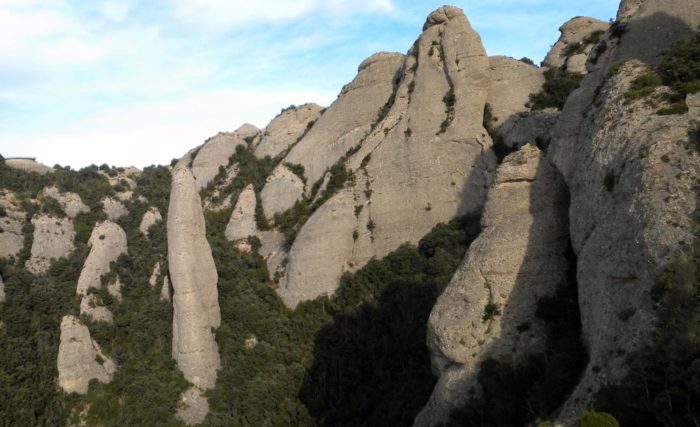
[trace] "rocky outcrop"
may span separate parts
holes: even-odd
[[[66,257],[70,255],[74,249],[74,243],[75,233],[72,222],[67,218],[58,219],[43,215],[33,217],[31,222],[34,227],[33,240],[30,259],[26,262],[26,269],[35,274],[43,274],[47,272],[53,259],[57,259]]]
[[[126,208],[123,203],[116,199],[111,197],[106,197],[102,202],[103,210],[107,216],[109,220],[113,221],[124,216],[128,214],[128,210]]]
[[[320,116],[322,111],[322,107],[316,104],[311,103],[295,107],[291,107],[284,110],[276,117],[271,121],[262,134],[262,138],[256,147],[254,153],[259,158],[263,158],[269,156],[273,158],[281,154],[302,137]]]
[[[275,213],[282,213],[293,207],[296,201],[301,199],[304,195],[305,185],[302,179],[294,173],[285,165],[281,165],[274,169],[273,173],[268,177],[267,182],[260,195],[263,209],[268,220],[273,220]]]
[[[378,53],[364,61],[359,67],[357,77],[341,91],[337,99],[322,115],[301,141],[294,146],[285,158],[285,162],[302,165],[308,182],[312,185],[350,149],[359,144],[366,136],[377,117],[377,113],[392,95],[397,76],[404,58],[400,53]],[[283,180],[288,179],[282,174],[276,174]],[[266,185],[276,185],[273,180]],[[311,189],[307,187],[307,196]]]
[[[50,197],[58,201],[66,215],[71,218],[75,218],[79,213],[86,213],[90,211],[89,207],[82,202],[82,200],[78,194],[69,192],[60,192],[56,186],[44,188],[38,197]]]
[[[98,344],[90,338],[90,333],[87,327],[81,323],[79,319],[70,315],[62,317],[61,330],[57,362],[58,372],[58,383],[62,390],[67,393],[87,394],[89,381],[95,379],[103,383],[111,382],[112,376],[116,369],[114,362],[103,354]]]
[[[111,324],[113,320],[113,315],[109,309],[105,307],[103,301],[95,294],[90,294],[85,296],[81,299],[80,310],[80,316],[85,315],[93,321],[99,322],[103,322]]]
[[[424,32],[406,57],[391,107],[386,109],[386,114],[346,163],[353,173],[350,184],[320,207],[304,225],[291,248],[284,286],[277,289],[287,305],[294,307],[300,301],[335,292],[342,273],[361,266],[374,256],[381,258],[405,242],[416,242],[439,222],[446,222],[458,215],[481,210],[495,159],[490,149],[492,143],[482,123],[489,83],[489,63],[479,37],[471,28],[462,11],[452,7],[444,7],[430,15]],[[304,139],[290,153],[302,145],[331,113],[330,108]],[[307,158],[297,158],[293,163],[311,164],[319,158],[315,153]],[[315,168],[316,172],[307,176],[311,183],[323,169]],[[409,197],[406,193],[407,188],[412,189]]]
[[[0,246],[0,259],[12,257],[17,255],[24,245],[24,236],[22,229],[25,222],[26,214],[21,207],[21,203],[17,198],[14,193],[7,191],[0,191],[0,207],[4,211],[4,215],[0,216]]]
[[[154,265],[150,278],[149,276],[149,285],[153,288],[155,287],[158,282],[159,279],[161,274],[161,264],[162,263],[158,262]]]
[[[507,120],[498,128],[497,132],[500,137],[502,142],[508,147],[513,148],[518,148],[528,143],[541,141],[547,143],[551,138],[551,132],[559,117],[559,112],[555,109],[548,109],[546,110],[521,113],[512,116]]]
[[[5,165],[9,166],[9,167],[29,172],[35,172],[41,174],[45,174],[53,171],[53,168],[37,162],[33,159],[27,158],[9,158],[4,160]]]
[[[122,295],[121,290],[121,286],[122,286],[118,275],[117,275],[112,282],[108,284],[107,289],[108,293],[118,302],[121,302],[123,298]]]
[[[568,21],[559,28],[561,36],[552,48],[543,62],[543,66],[550,67],[565,67],[567,71],[579,73],[587,73],[586,62],[589,55],[594,46],[605,31],[609,28],[610,24],[606,22],[587,17],[577,17]]]
[[[178,414],[186,423],[193,424],[201,422],[208,409],[204,407],[206,400],[202,395],[203,391],[214,386],[220,363],[217,345],[212,331],[220,326],[220,316],[217,285],[218,277],[210,247],[205,234],[205,222],[197,185],[191,171],[185,167],[176,166],[172,174],[172,183],[167,223],[169,272],[173,289],[173,357],[186,378],[194,387],[184,394],[186,406]]]
[[[144,214],[142,218],[141,222],[139,226],[139,230],[148,238],[150,227],[163,220],[159,210],[154,207],[150,207]]]
[[[225,231],[225,235],[227,239],[234,242],[246,239],[250,236],[257,236],[259,233],[257,228],[255,216],[256,204],[256,195],[252,183],[241,192],[239,196]]]
[[[529,95],[540,91],[545,80],[542,69],[512,58],[503,56],[489,57],[489,76],[490,76],[487,102],[491,109],[493,122],[489,125],[495,128],[508,121],[512,116],[530,110],[526,105],[529,101]]]
[[[168,277],[164,276],[161,290],[160,295],[160,300],[164,302],[168,302],[168,304],[171,300],[171,291]]]
[[[246,140],[259,134],[260,130],[254,126],[246,123],[234,132],[230,133],[220,133],[210,139],[197,151],[192,163],[192,172],[197,182],[198,188],[204,188],[219,172],[219,168],[228,166],[229,157],[234,154],[237,146],[246,146]]]
[[[562,177],[535,146],[528,145],[507,157],[498,169],[496,179],[489,192],[482,219],[482,232],[471,245],[465,258],[431,312],[428,328],[428,344],[431,350],[434,370],[441,375],[429,402],[416,421],[417,426],[429,426],[446,420],[451,410],[464,404],[469,396],[469,390],[477,384],[476,375],[480,363],[489,357],[516,362],[544,349],[544,323],[535,316],[538,298],[553,295],[557,286],[566,282],[567,262],[565,255],[568,242],[567,219],[567,193]],[[519,327],[527,322],[531,326],[526,334]]]
[[[77,283],[76,294],[86,296],[90,289],[100,289],[102,285],[101,282],[101,277],[110,272],[110,264],[118,259],[120,255],[127,252],[127,241],[126,234],[123,229],[116,224],[110,221],[105,221],[96,225],[91,234],[88,244],[91,248],[90,252],[84,264]]]

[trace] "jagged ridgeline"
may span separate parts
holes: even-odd
[[[79,171],[41,166],[30,159],[1,159],[0,170],[0,415],[1,425],[215,425],[219,426],[360,425],[618,425],[696,425],[700,419],[699,353],[698,185],[700,165],[700,5],[696,0],[624,0],[613,23],[578,16],[560,27],[561,35],[539,68],[528,58],[489,57],[461,9],[445,6],[430,14],[416,43],[405,53],[377,53],[360,64],[357,76],[326,109],[314,104],[287,107],[263,130],[250,125],[212,137],[169,165],[143,169],[92,166]]]

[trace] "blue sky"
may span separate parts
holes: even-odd
[[[285,105],[312,102],[327,105],[332,102],[343,85],[352,80],[361,61],[376,51],[406,52],[418,35],[429,12],[444,4],[444,0],[279,0],[275,1],[205,0],[0,0],[0,154],[7,156],[34,156],[43,163],[81,167],[92,163],[142,166],[167,163],[219,131],[231,131],[247,121],[263,128]],[[616,16],[617,0],[456,0],[451,3],[462,8],[481,37],[489,55],[528,56],[538,63],[558,37],[558,27],[571,17],[583,15],[607,20]]]

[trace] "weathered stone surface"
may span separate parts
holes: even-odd
[[[105,322],[111,324],[113,321],[113,315],[110,310],[103,306],[103,301],[95,294],[90,294],[85,296],[81,299],[80,310],[81,316],[85,315],[93,321]]]
[[[507,156],[498,169],[496,179],[489,192],[482,219],[482,232],[471,245],[465,258],[448,286],[435,304],[429,320],[427,341],[431,351],[434,369],[442,376],[428,404],[416,420],[417,426],[429,426],[446,420],[451,410],[466,403],[470,389],[477,384],[476,377],[479,364],[487,358],[517,360],[544,349],[544,323],[535,316],[538,298],[554,294],[557,285],[566,282],[567,262],[565,255],[568,242],[567,217],[567,194],[563,179],[536,147],[527,144],[519,151]],[[485,306],[493,303],[502,313],[484,321]],[[522,334],[516,328],[526,322],[530,324],[530,333]]]
[[[116,174],[111,175],[105,171],[99,171],[109,182],[111,186],[123,185],[125,182],[128,187],[126,191],[133,190],[135,189],[137,185],[135,180],[141,174],[141,170],[135,167],[128,167],[124,168],[118,168]]]
[[[549,52],[541,65],[548,67],[566,67],[568,71],[575,72],[586,73],[585,63],[593,44],[585,40],[594,33],[607,31],[610,25],[609,23],[588,17],[577,17],[568,21],[559,28],[561,36]],[[571,50],[580,44],[580,53],[576,53],[567,55],[567,48]]]
[[[18,158],[9,158],[5,160],[5,164],[10,167],[17,169],[22,170],[29,172],[36,172],[40,174],[50,173],[54,169],[43,164],[39,163],[32,159]]]
[[[244,146],[247,144],[245,139],[259,134],[260,130],[252,125],[246,124],[234,132],[230,133],[220,133],[208,140],[197,152],[192,163],[192,172],[197,182],[198,188],[204,187],[218,174],[220,166],[227,167],[229,158],[234,153],[237,146]]]
[[[107,216],[108,219],[113,221],[119,218],[128,214],[128,211],[124,205],[118,200],[111,197],[106,197],[102,202],[103,210]]]
[[[255,149],[254,153],[257,157],[262,158],[269,156],[273,158],[282,153],[298,140],[321,115],[322,107],[316,104],[312,103],[286,109],[271,121],[262,134],[262,138]]]
[[[149,228],[153,225],[163,220],[159,210],[155,207],[151,207],[145,212],[143,217],[139,226],[139,229],[147,238],[149,234]]]
[[[73,218],[81,213],[86,213],[90,211],[87,205],[84,204],[78,194],[69,192],[61,193],[55,186],[44,188],[38,197],[51,197],[58,201],[61,206],[68,217]]]
[[[173,171],[171,192],[167,224],[169,273],[173,289],[173,356],[186,379],[196,387],[203,390],[214,387],[220,363],[217,345],[212,331],[220,326],[220,316],[217,285],[218,277],[210,247],[205,234],[205,222],[197,185],[191,171],[184,167],[176,167]]]
[[[234,164],[226,168],[226,174],[223,180],[214,182],[214,189],[203,199],[203,206],[205,210],[212,211],[218,211],[230,208],[233,204],[232,195],[223,196],[228,193],[225,190],[233,181],[237,176],[240,169],[238,163],[234,163]]]
[[[501,137],[502,142],[508,147],[520,147],[527,143],[539,140],[545,142],[550,140],[551,132],[559,117],[559,111],[552,109],[517,114],[512,116],[500,126],[497,132]]]
[[[177,413],[178,418],[188,425],[193,425],[202,423],[209,411],[208,401],[204,395],[204,391],[197,387],[191,387],[182,394]]]
[[[382,257],[406,242],[416,242],[439,222],[446,222],[457,215],[481,210],[495,159],[490,149],[492,143],[483,125],[483,114],[489,83],[489,63],[479,37],[471,28],[464,14],[457,8],[446,7],[439,10],[428,22],[432,22],[409,53],[403,69],[404,76],[398,83],[395,102],[385,117],[346,164],[353,172],[354,178],[346,189],[340,191],[315,212],[302,228],[291,249],[285,283],[277,289],[287,305],[294,307],[300,301],[335,292],[342,273],[364,265],[372,256]],[[362,205],[362,210],[355,216],[355,206]],[[443,16],[446,20],[441,24],[436,24]],[[327,111],[318,123],[329,115]]]
[[[108,284],[107,289],[108,293],[118,302],[122,302],[121,283],[118,275],[113,279],[115,280]]]
[[[260,195],[263,209],[268,220],[273,220],[275,213],[282,213],[294,206],[295,202],[301,199],[304,193],[305,185],[301,178],[295,174],[284,165],[282,164],[275,168],[272,174],[268,177],[267,182]]]
[[[525,106],[529,101],[529,95],[540,91],[544,82],[543,70],[539,68],[509,57],[501,56],[489,57],[489,73],[490,77],[487,102],[490,106],[494,120],[491,126],[496,128],[516,114],[530,110]]]
[[[226,228],[225,233],[226,238],[231,241],[246,240],[249,236],[257,236],[259,233],[257,227],[255,218],[256,202],[256,195],[252,183],[241,192],[238,199]]]
[[[5,211],[5,215],[0,218],[0,248],[0,258],[8,258],[16,255],[24,247],[24,236],[22,229],[25,222],[26,214],[21,207],[21,203],[14,193],[8,191],[0,190],[0,207]]]
[[[34,227],[33,240],[31,251],[31,256],[26,265],[27,270],[35,274],[43,274],[47,272],[50,266],[52,259],[57,259],[66,257],[70,255],[74,248],[74,243],[75,233],[72,222],[67,218],[58,219],[43,215],[32,217],[32,223]]]
[[[149,279],[149,284],[151,288],[155,287],[159,280],[161,273],[161,264],[162,263],[158,262],[154,265],[152,272],[152,273]]]
[[[59,385],[64,392],[69,393],[87,394],[89,380],[96,379],[104,384],[112,380],[112,376],[116,369],[114,362],[103,354],[98,344],[92,340],[87,326],[83,325],[78,318],[69,315],[63,317],[61,324],[61,331],[57,362]]]
[[[169,280],[167,276],[164,276],[161,290],[160,295],[160,300],[164,302],[168,302],[168,304],[171,300],[171,292],[170,287]]]
[[[310,187],[306,189],[307,195],[312,185],[350,149],[359,144],[367,134],[381,107],[387,102],[393,91],[395,79],[403,61],[403,55],[396,53],[377,53],[360,64],[357,77],[348,85],[344,87],[337,99],[324,113],[301,141],[293,147],[284,161],[294,164],[301,164],[305,169],[305,174]],[[274,185],[271,181],[268,185]]]
[[[91,248],[90,252],[83,266],[77,285],[76,294],[86,296],[90,288],[101,289],[101,277],[109,272],[111,262],[116,261],[119,256],[127,252],[127,242],[126,233],[116,224],[110,221],[105,221],[96,225],[91,234],[88,244]]]

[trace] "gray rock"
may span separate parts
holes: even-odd
[[[576,72],[585,73],[586,69],[585,64],[592,47],[592,43],[587,43],[585,39],[595,32],[602,31],[606,31],[610,27],[610,23],[587,17],[577,17],[568,21],[559,28],[561,36],[549,52],[542,64],[544,67],[566,67],[569,72]],[[567,57],[567,48],[580,44],[583,53],[574,54]]]
[[[168,261],[170,277],[173,289],[173,356],[186,379],[201,390],[205,390],[214,387],[220,363],[217,345],[212,331],[220,326],[220,312],[218,302],[217,273],[210,247],[205,234],[205,222],[197,185],[191,170],[177,165],[173,171],[171,192],[167,223],[168,245]]]
[[[39,195],[39,198],[44,197],[51,197],[58,201],[67,216],[74,219],[78,214],[90,212],[89,207],[83,203],[79,195],[75,193],[68,192],[62,193],[55,186],[44,188]]]
[[[209,405],[203,390],[195,386],[188,388],[182,395],[177,410],[177,417],[187,425],[194,425],[202,423],[209,411]]]
[[[83,266],[77,285],[76,294],[86,296],[89,289],[101,289],[101,277],[105,274],[109,273],[111,263],[117,260],[120,255],[127,252],[127,242],[126,233],[116,224],[110,221],[105,221],[96,225],[91,234],[88,244],[91,248],[90,252]]]
[[[108,219],[113,221],[124,216],[128,214],[128,211],[124,205],[118,200],[111,197],[106,197],[102,202],[103,210],[107,216]]]
[[[107,289],[108,293],[118,302],[122,302],[121,283],[118,274],[110,284],[108,284]]]
[[[210,139],[197,151],[196,156],[192,162],[192,172],[197,182],[198,188],[203,188],[217,175],[221,166],[226,167],[229,161],[229,157],[234,154],[237,146],[246,146],[246,138],[254,137],[261,131],[250,124],[245,124],[234,132],[230,133],[220,133]]]
[[[305,187],[304,183],[301,178],[288,169],[285,165],[281,164],[274,169],[272,174],[268,177],[267,182],[260,195],[263,209],[268,220],[273,220],[275,213],[282,213],[293,207],[296,201],[301,199],[304,193]]]
[[[551,138],[551,132],[559,117],[559,112],[553,108],[548,110],[536,111],[517,114],[512,116],[501,125],[497,132],[501,137],[502,142],[508,147],[514,147],[518,148],[528,143],[539,140],[545,142]]]
[[[160,300],[164,302],[170,303],[171,301],[171,291],[168,277],[164,276],[161,290],[160,295]]]
[[[487,102],[490,106],[494,120],[491,126],[497,128],[516,114],[530,110],[526,105],[529,101],[529,95],[540,91],[544,82],[543,70],[515,59],[503,56],[489,57],[489,73],[490,77]]]
[[[63,317],[61,324],[61,331],[57,362],[59,387],[66,393],[87,394],[89,381],[95,379],[103,383],[109,383],[116,369],[114,362],[102,353],[99,345],[91,339],[89,330],[78,318],[70,315]]]
[[[161,273],[161,264],[162,263],[158,262],[154,265],[152,272],[152,273],[149,279],[149,285],[153,288],[155,287],[159,280]]]
[[[24,246],[24,236],[22,229],[25,222],[26,214],[21,207],[21,203],[14,193],[7,191],[0,191],[0,207],[5,210],[6,215],[0,218],[0,228],[3,232],[0,232],[0,259],[16,256]]]
[[[471,245],[465,258],[446,289],[438,299],[430,315],[427,340],[432,356],[434,369],[441,377],[429,402],[416,420],[416,426],[427,426],[446,421],[452,410],[466,403],[471,388],[477,384],[476,377],[480,363],[489,358],[504,359],[515,362],[544,349],[544,323],[535,316],[538,298],[554,294],[558,284],[566,281],[567,263],[565,256],[568,240],[567,219],[567,195],[563,179],[536,147],[527,144],[521,150],[507,156],[498,169],[496,179],[489,192],[482,219],[482,232]],[[484,314],[489,303],[499,310],[499,314],[487,319]],[[516,328],[526,322],[530,323],[530,334],[521,334]]]
[[[154,207],[150,207],[144,214],[142,218],[141,222],[139,226],[139,229],[147,238],[149,234],[149,228],[159,222],[162,221],[162,217],[158,209]]]
[[[322,107],[316,104],[311,103],[288,109],[285,110],[272,120],[262,133],[262,137],[255,149],[254,153],[257,157],[262,158],[269,156],[273,158],[284,152],[302,136],[307,130],[321,115]]]
[[[13,168],[29,172],[35,172],[43,175],[50,172],[53,172],[53,168],[47,166],[43,164],[37,162],[33,159],[27,158],[5,158],[5,164],[10,167]]]
[[[257,236],[259,235],[255,218],[256,202],[256,195],[252,184],[249,184],[240,194],[225,231],[225,235],[227,239],[234,242],[247,239],[250,236]]]
[[[95,294],[90,294],[85,296],[81,299],[80,310],[80,316],[85,315],[93,321],[99,322],[103,322],[111,324],[113,321],[113,315],[109,309],[105,307],[103,301]]]
[[[354,176],[347,187],[334,196],[313,214],[300,231],[291,249],[284,284],[278,291],[287,305],[293,308],[300,301],[335,292],[343,271],[351,271],[362,266],[374,256],[381,258],[405,242],[416,242],[439,222],[446,222],[458,215],[481,210],[495,159],[490,149],[492,143],[483,126],[483,114],[489,83],[489,63],[478,35],[472,29],[460,9],[447,7],[438,10],[428,20],[429,25],[407,57],[392,108],[347,163]],[[445,103],[449,93],[454,93],[454,102]],[[362,206],[356,217],[355,206]],[[328,116],[328,111],[318,123]],[[409,197],[405,191],[411,189]]]
[[[32,223],[34,227],[33,240],[31,251],[31,256],[26,265],[27,270],[35,274],[43,274],[47,272],[53,259],[65,258],[71,254],[74,249],[74,243],[75,233],[72,222],[67,218],[58,219],[43,215],[32,217]]]

